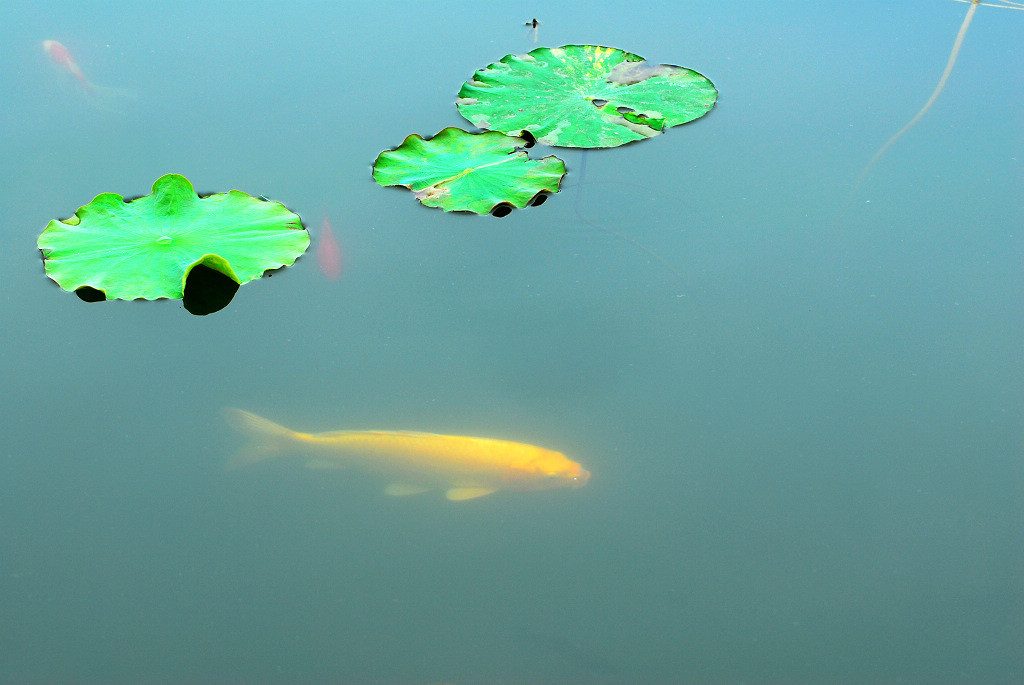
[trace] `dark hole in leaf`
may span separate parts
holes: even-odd
[[[533,147],[536,143],[536,139],[534,135],[528,130],[524,129],[519,133],[518,137],[522,138],[525,142],[525,148],[529,149]]]
[[[619,106],[621,107],[617,107],[617,109],[618,113],[623,114],[633,112],[635,111],[631,108],[624,106]]]
[[[598,99],[594,99],[593,98],[592,103],[595,107],[599,108],[603,107],[608,104],[608,100]]]
[[[186,310],[195,315],[206,315],[221,310],[229,304],[240,285],[227,276],[202,264],[197,264],[190,271],[186,281],[182,300]]]
[[[499,203],[491,211],[491,215],[499,218],[504,217],[511,213],[514,208],[514,206],[508,203]]]
[[[540,192],[532,198],[528,204],[528,206],[532,206],[534,207],[542,205],[546,200],[549,194],[545,192]]]
[[[105,301],[106,297],[104,292],[89,286],[81,286],[75,290],[76,295],[82,300],[86,302],[96,302]]]

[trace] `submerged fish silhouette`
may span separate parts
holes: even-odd
[[[343,258],[341,249],[334,235],[330,224],[325,213],[317,247],[317,257],[321,272],[327,280],[334,281],[338,280],[341,275],[343,267]]]
[[[68,49],[64,45],[57,41],[51,40],[43,40],[42,45],[44,50],[53,62],[61,67],[75,78],[86,94],[91,97],[96,95],[96,88],[86,77]]]
[[[229,421],[253,438],[253,444],[233,461],[233,466],[242,466],[290,453],[300,453],[305,459],[309,468],[343,468],[354,465],[383,476],[390,482],[384,492],[393,496],[411,495],[433,489],[445,489],[447,500],[458,501],[481,497],[500,490],[542,490],[558,488],[579,488],[586,484],[590,475],[587,470],[561,453],[532,445],[486,438],[442,435],[407,431],[337,431],[313,434],[296,432],[247,411],[231,408],[227,410]]]

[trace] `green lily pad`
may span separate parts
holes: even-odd
[[[552,146],[591,148],[612,147],[658,135],[667,128],[695,120],[711,110],[717,100],[717,91],[710,80],[693,70],[673,65],[653,65],[637,55],[613,48],[588,45],[569,45],[558,48],[538,48],[524,55],[509,55],[479,71],[460,90],[457,105],[461,114],[479,128],[517,135],[527,130],[539,142]]]
[[[563,161],[552,155],[535,161],[522,148],[528,145],[528,141],[495,132],[472,134],[457,128],[446,128],[429,140],[413,133],[396,149],[382,152],[374,162],[373,177],[382,186],[402,185],[410,189],[422,204],[448,211],[471,211],[479,214],[498,213],[495,208],[512,206],[523,209],[542,192],[557,192],[560,182],[566,171]]]
[[[47,276],[69,291],[100,291],[103,296],[94,299],[135,299],[182,298],[189,273],[198,265],[222,274],[239,285],[260,277],[265,271],[290,265],[307,249],[310,239],[299,218],[280,203],[258,199],[236,190],[200,198],[187,178],[170,173],[155,181],[150,195],[127,201],[115,193],[102,193],[68,219],[51,221],[38,238]]]

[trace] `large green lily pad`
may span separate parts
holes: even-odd
[[[38,247],[43,253],[46,274],[65,290],[96,289],[108,299],[134,299],[181,298],[190,272],[199,265],[221,273],[239,285],[260,277],[265,271],[290,265],[308,248],[310,239],[299,218],[280,203],[256,198],[236,190],[200,198],[187,178],[170,173],[155,181],[150,195],[127,201],[115,193],[102,193],[68,219],[51,221],[38,239]]]
[[[563,161],[552,155],[535,161],[522,149],[528,141],[495,132],[472,134],[457,128],[446,128],[429,140],[415,134],[409,135],[398,148],[382,152],[374,162],[373,177],[382,186],[402,185],[410,189],[422,204],[448,211],[467,211],[483,214],[490,213],[500,206],[526,207],[542,192],[557,192],[566,170]]]
[[[711,110],[717,100],[717,90],[707,78],[695,71],[678,66],[649,64],[642,57],[618,49],[591,45],[568,45],[558,48],[538,48],[524,55],[509,55],[479,71],[460,90],[457,102],[460,113],[477,127],[517,135],[528,130],[539,142],[553,146],[591,148],[612,147],[658,135],[666,128],[696,120]]]

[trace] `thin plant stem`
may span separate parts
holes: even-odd
[[[904,126],[895,134],[875,153],[859,176],[852,190],[851,195],[858,190],[873,166],[890,147],[921,119],[934,103],[943,89],[952,71],[965,37],[967,31],[979,4],[979,0],[972,0],[971,4],[958,33],[944,71],[935,89],[920,111]]]

